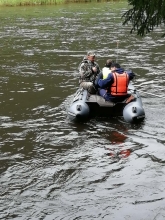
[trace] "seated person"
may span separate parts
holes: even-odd
[[[131,70],[129,71],[124,71],[124,69],[120,67],[120,65],[116,63],[115,63],[111,65],[111,71],[108,75],[106,79],[100,79],[98,78],[96,82],[100,88],[99,91],[99,95],[101,95],[106,101],[119,102],[124,100],[128,95],[127,93],[129,81],[133,79],[134,78],[134,74]]]
[[[103,79],[107,78],[108,74],[111,73],[111,65],[115,63],[113,60],[109,59],[106,61],[105,67],[102,68],[102,72],[99,73],[96,78],[94,84],[95,84],[95,88],[98,89],[98,81],[99,79]]]
[[[103,79],[107,78],[108,74],[111,72],[111,68],[110,70],[112,64],[116,63],[112,60],[110,59],[109,58],[106,62],[105,67],[103,67],[102,72],[103,78],[102,76]]]
[[[94,94],[96,93],[96,89],[94,85],[95,80],[97,76],[100,72],[100,68],[98,64],[95,60],[95,54],[92,52],[88,52],[86,57],[84,57],[84,58],[80,65],[79,66],[80,81],[79,79],[80,88],[82,88],[87,89],[89,93]]]

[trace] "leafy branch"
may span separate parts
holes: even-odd
[[[131,23],[132,27],[130,33],[136,32],[137,30],[137,35],[143,36],[150,32],[154,30],[154,28],[159,26],[163,24],[164,26],[165,24],[165,0],[128,0],[128,4],[132,7],[128,11],[123,14],[122,18],[124,18],[123,26],[124,25]],[[162,35],[165,36],[165,33]]]

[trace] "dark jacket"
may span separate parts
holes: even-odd
[[[111,72],[106,79],[104,79],[98,78],[103,76],[101,76],[101,73],[95,82],[100,88],[105,88],[106,90],[106,88],[111,86],[113,84],[114,80],[113,74]],[[132,80],[133,79],[135,75],[134,74],[131,70],[127,70],[125,71],[128,75],[129,76],[129,80]],[[118,74],[122,74],[124,71],[124,69],[123,68],[119,68],[114,71],[118,73]]]

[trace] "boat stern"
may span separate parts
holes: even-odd
[[[137,102],[132,102],[128,104],[127,104],[123,110],[123,116],[126,122],[132,123],[136,123],[140,121],[143,121],[145,117],[145,114],[144,109],[142,105],[138,105],[140,104]]]

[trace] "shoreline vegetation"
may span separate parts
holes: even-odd
[[[43,5],[54,5],[58,4],[75,3],[80,3],[97,2],[119,2],[124,0],[0,0],[0,6],[26,6],[30,5],[28,6]]]

